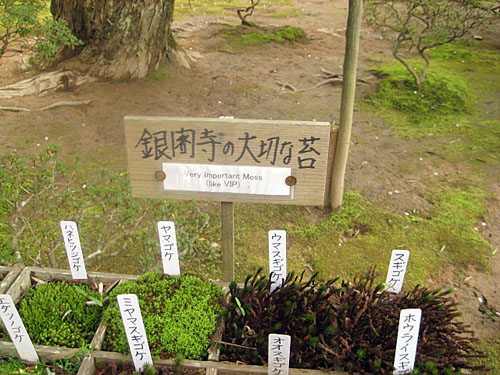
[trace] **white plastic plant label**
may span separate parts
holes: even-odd
[[[406,250],[393,250],[392,253],[389,267],[386,279],[386,290],[391,293],[400,293],[403,287],[404,279],[408,264],[410,255],[410,251]]]
[[[30,362],[35,362],[39,361],[38,355],[28,334],[17,310],[10,295],[4,294],[0,294],[0,316],[7,331],[21,359]]]
[[[289,361],[290,357],[291,337],[288,335],[270,334],[268,337],[268,375],[289,375]]]
[[[392,374],[397,375],[409,374],[413,372],[417,350],[418,340],[422,311],[421,309],[404,309],[400,311],[400,316],[394,363],[395,370]]]
[[[282,230],[272,230],[268,232],[269,263],[271,282],[270,292],[273,292],[277,288],[281,286],[286,278],[287,274],[286,236],[286,231]]]
[[[78,230],[76,222],[72,221],[61,221],[60,225],[64,241],[68,259],[69,264],[73,279],[78,280],[86,280],[87,276],[84,259],[79,237]]]
[[[152,365],[153,363],[145,330],[141,313],[136,294],[123,294],[117,296],[120,311],[130,350],[136,371],[141,372],[147,364]]]
[[[164,274],[171,275],[180,275],[180,269],[176,236],[175,226],[174,222],[168,221],[159,221],[157,227],[158,225],[158,230],[163,269]]]

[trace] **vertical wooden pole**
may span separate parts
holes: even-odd
[[[340,118],[339,130],[333,168],[331,184],[331,196],[330,205],[333,210],[337,210],[341,208],[344,189],[344,180],[350,143],[356,83],[356,72],[358,60],[359,48],[359,43],[363,6],[363,0],[349,0],[349,10],[346,33],[346,46],[343,70],[343,85],[341,101]]]
[[[234,207],[232,202],[221,202],[221,217],[222,239],[223,272],[222,281],[227,281],[229,282],[234,280]]]

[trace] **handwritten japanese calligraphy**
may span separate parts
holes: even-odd
[[[0,294],[0,316],[5,327],[21,359],[31,362],[37,362],[39,359],[35,349],[22,321],[10,295],[4,294]]]
[[[400,293],[402,289],[405,275],[409,260],[410,255],[410,251],[406,250],[393,250],[392,253],[389,267],[386,279],[386,291],[393,293]]]
[[[78,232],[77,224],[73,221],[61,221],[60,225],[64,241],[68,259],[69,264],[73,279],[78,280],[87,280],[87,275],[84,260]]]
[[[269,255],[269,262],[271,282],[271,292],[282,285],[287,275],[286,240],[286,231],[280,230],[268,231]]]
[[[291,337],[287,335],[270,334],[268,337],[268,375],[288,375],[289,371],[290,348],[291,346]]]
[[[191,158],[196,158],[200,155],[204,155],[206,162],[216,162],[221,155],[234,157],[233,163],[238,163],[246,158],[257,164],[275,165],[277,163],[287,165],[295,158],[299,169],[316,169],[316,159],[322,155],[316,146],[321,141],[321,137],[309,136],[293,139],[286,139],[279,136],[262,137],[250,132],[242,132],[241,136],[229,140],[225,139],[221,140],[219,134],[212,129],[205,128],[201,130],[172,127],[166,130],[154,131],[143,127],[140,137],[135,140],[135,149],[140,150],[143,159],[165,160],[174,161],[178,156],[187,155]]]
[[[286,179],[291,173],[291,168],[252,167],[246,166],[231,166],[199,164],[167,163],[163,163],[163,170],[167,177],[163,183],[164,190],[209,192],[262,195],[283,196],[289,196],[291,192],[291,187],[286,185]]]
[[[135,294],[122,294],[117,296],[120,311],[129,346],[136,371],[141,372],[146,364],[153,364],[148,342],[137,297]]]
[[[174,222],[168,221],[161,221],[157,223],[159,238],[161,255],[162,259],[163,267],[164,274],[173,275],[180,275],[180,269],[176,236],[175,226]]]
[[[421,309],[405,309],[400,311],[400,316],[394,363],[395,372],[392,374],[397,375],[404,375],[412,373],[414,366],[417,349],[419,332],[422,312]]]

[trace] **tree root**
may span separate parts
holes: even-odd
[[[95,81],[90,77],[81,77],[69,71],[63,72],[56,71],[54,72],[44,73],[28,79],[6,86],[0,88],[0,99],[7,99],[22,96],[26,96],[30,95],[41,96],[53,90],[59,90],[70,91],[84,83]]]
[[[343,75],[338,73],[334,73],[329,71],[322,67],[321,68],[321,72],[318,76],[324,79],[312,87],[301,89],[297,89],[292,85],[288,83],[284,82],[277,81],[277,83],[281,88],[281,92],[288,90],[295,92],[302,92],[316,89],[322,87],[331,85],[332,86],[342,86],[343,82]],[[363,84],[368,84],[370,79],[373,77],[368,77],[366,78],[358,78],[356,82]]]
[[[87,105],[91,103],[91,100],[86,100],[84,101],[78,101],[74,102],[64,101],[57,102],[47,106],[37,109],[30,109],[19,107],[6,107],[0,106],[0,111],[24,112],[38,112],[64,106],[78,106]]]

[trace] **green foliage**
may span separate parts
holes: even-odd
[[[85,304],[89,300],[76,290],[75,286],[62,281],[57,281],[38,286],[34,289],[28,290],[26,297],[21,301],[19,313],[33,342],[37,344],[74,348],[85,346],[90,343],[99,323],[102,309],[98,306]],[[88,284],[80,284],[79,288],[85,290],[87,294],[97,298],[99,294],[90,290]]]
[[[213,283],[190,275],[172,277],[156,273],[147,273],[135,282],[124,282],[112,291],[110,295],[110,305],[103,316],[108,326],[105,342],[106,349],[128,354],[129,350],[116,298],[117,294],[137,294],[152,355],[156,358],[170,358],[181,356],[186,358],[199,360],[206,359],[208,348],[211,342],[210,337],[215,330],[219,318],[222,313],[222,290]]]
[[[81,360],[71,361],[67,359],[56,360],[51,362],[42,361],[35,364],[22,361],[16,358],[9,357],[5,358],[0,358],[0,374],[5,375],[25,374],[28,375],[47,375],[51,374],[60,375],[76,375],[81,364]]]
[[[9,45],[18,42],[22,42],[21,47],[25,48],[29,48],[26,42],[27,38],[35,38],[35,56],[32,62],[40,66],[51,62],[56,54],[61,51],[64,47],[73,47],[82,43],[72,34],[64,21],[56,21],[50,18],[42,18],[40,15],[47,10],[47,5],[46,1],[38,0],[25,0],[21,1],[13,0],[0,0],[0,58],[4,55]]]
[[[490,370],[489,374],[494,375],[500,375],[500,335],[497,331],[493,336],[489,338],[481,339],[476,345],[479,351],[485,354],[485,357],[481,357],[472,359],[472,362],[477,365],[482,365],[487,366]]]
[[[86,254],[95,253],[89,265],[103,262],[123,251],[143,257],[145,268],[150,268],[160,257],[155,223],[160,220],[172,220],[176,222],[177,236],[181,259],[185,260],[184,264],[205,273],[214,273],[220,256],[213,242],[209,240],[211,232],[216,229],[216,225],[210,225],[210,218],[197,202],[169,202],[158,200],[137,199],[132,197],[126,172],[118,173],[103,168],[93,172],[91,180],[85,175],[78,159],[67,162],[60,160],[58,146],[52,145],[34,155],[22,155],[16,152],[0,155],[0,225],[0,252],[4,261],[14,263],[17,253],[26,263],[47,264],[51,258],[51,266],[57,266],[54,260],[65,252],[60,240],[59,220],[74,220],[78,223],[82,246]],[[127,271],[122,264],[113,263],[117,271]],[[128,271],[132,273],[140,271],[134,268]],[[135,267],[136,263],[130,262],[129,267]]]

